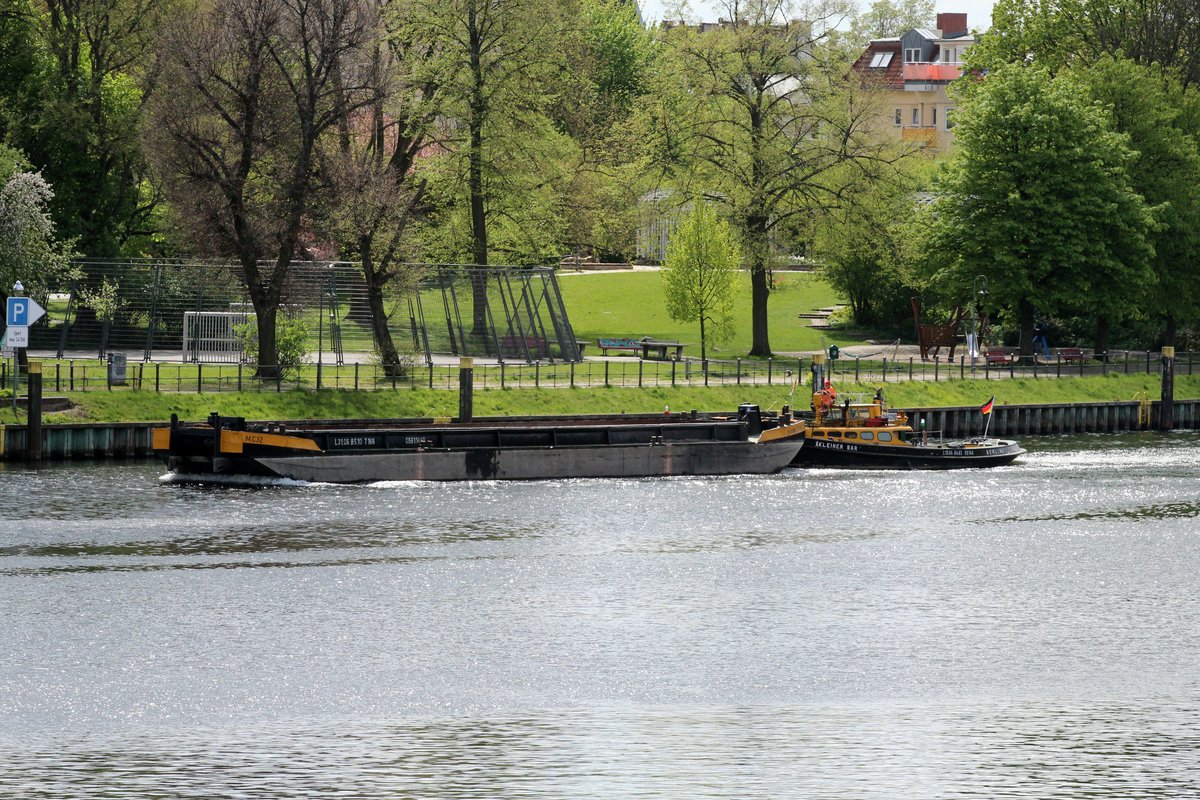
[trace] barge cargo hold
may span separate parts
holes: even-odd
[[[735,419],[694,419],[690,417],[597,418],[443,423],[334,423],[288,426],[213,415],[203,423],[181,423],[173,418],[171,427],[155,430],[154,450],[178,479],[197,481],[220,475],[248,475],[286,478],[309,482],[346,483],[404,480],[454,481],[467,480],[519,480],[573,478],[615,478],[776,473],[792,463],[803,444],[799,425],[776,426],[764,432],[757,407],[743,407]]]

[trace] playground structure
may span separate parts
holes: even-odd
[[[956,346],[960,337],[958,330],[968,310],[961,306],[955,306],[948,322],[944,324],[923,323],[921,319],[921,306],[919,298],[913,296],[911,302],[917,333],[919,350],[921,359],[926,361],[937,357],[942,347],[949,347],[948,360],[953,360]]]
[[[30,330],[31,347],[64,356],[68,353],[92,353],[101,359],[111,352],[141,354],[142,360],[178,360],[191,363],[238,363],[246,360],[244,326],[254,324],[255,314],[239,268],[230,263],[165,260],[77,261],[78,277],[50,291],[44,299],[47,315]],[[431,363],[434,353],[530,363],[581,360],[580,348],[571,327],[553,269],[541,267],[486,267],[423,264],[406,266],[418,278],[395,288],[385,287],[384,308],[394,343],[410,360]],[[367,288],[358,264],[346,262],[296,262],[290,267],[277,314],[302,325],[309,361],[331,364],[370,361],[376,352]]]

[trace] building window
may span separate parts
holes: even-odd
[[[913,126],[920,126],[920,111],[919,107],[915,107],[912,109],[911,120]]]
[[[931,110],[931,126],[936,128],[938,122],[937,117],[937,108],[933,107]]]
[[[921,61],[921,52],[920,48],[909,48],[905,50],[905,55],[904,60],[908,63],[917,63]]]
[[[946,130],[951,130],[955,125],[953,118],[954,108],[947,108],[944,115],[944,126]]]
[[[897,108],[894,111],[894,125],[898,127],[902,125],[902,113],[901,109]]]
[[[869,66],[871,68],[885,68],[889,66],[894,53],[888,52],[875,53]]]

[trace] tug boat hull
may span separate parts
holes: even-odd
[[[1026,452],[1016,442],[1004,440],[983,440],[971,442],[950,442],[940,445],[924,446],[920,445],[894,446],[883,444],[860,444],[844,441],[815,439],[808,440],[797,457],[797,466],[862,469],[935,470],[994,467],[1007,465]]]

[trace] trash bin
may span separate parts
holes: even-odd
[[[107,355],[108,365],[108,381],[109,385],[125,385],[127,376],[127,357],[125,353],[110,353]]]

